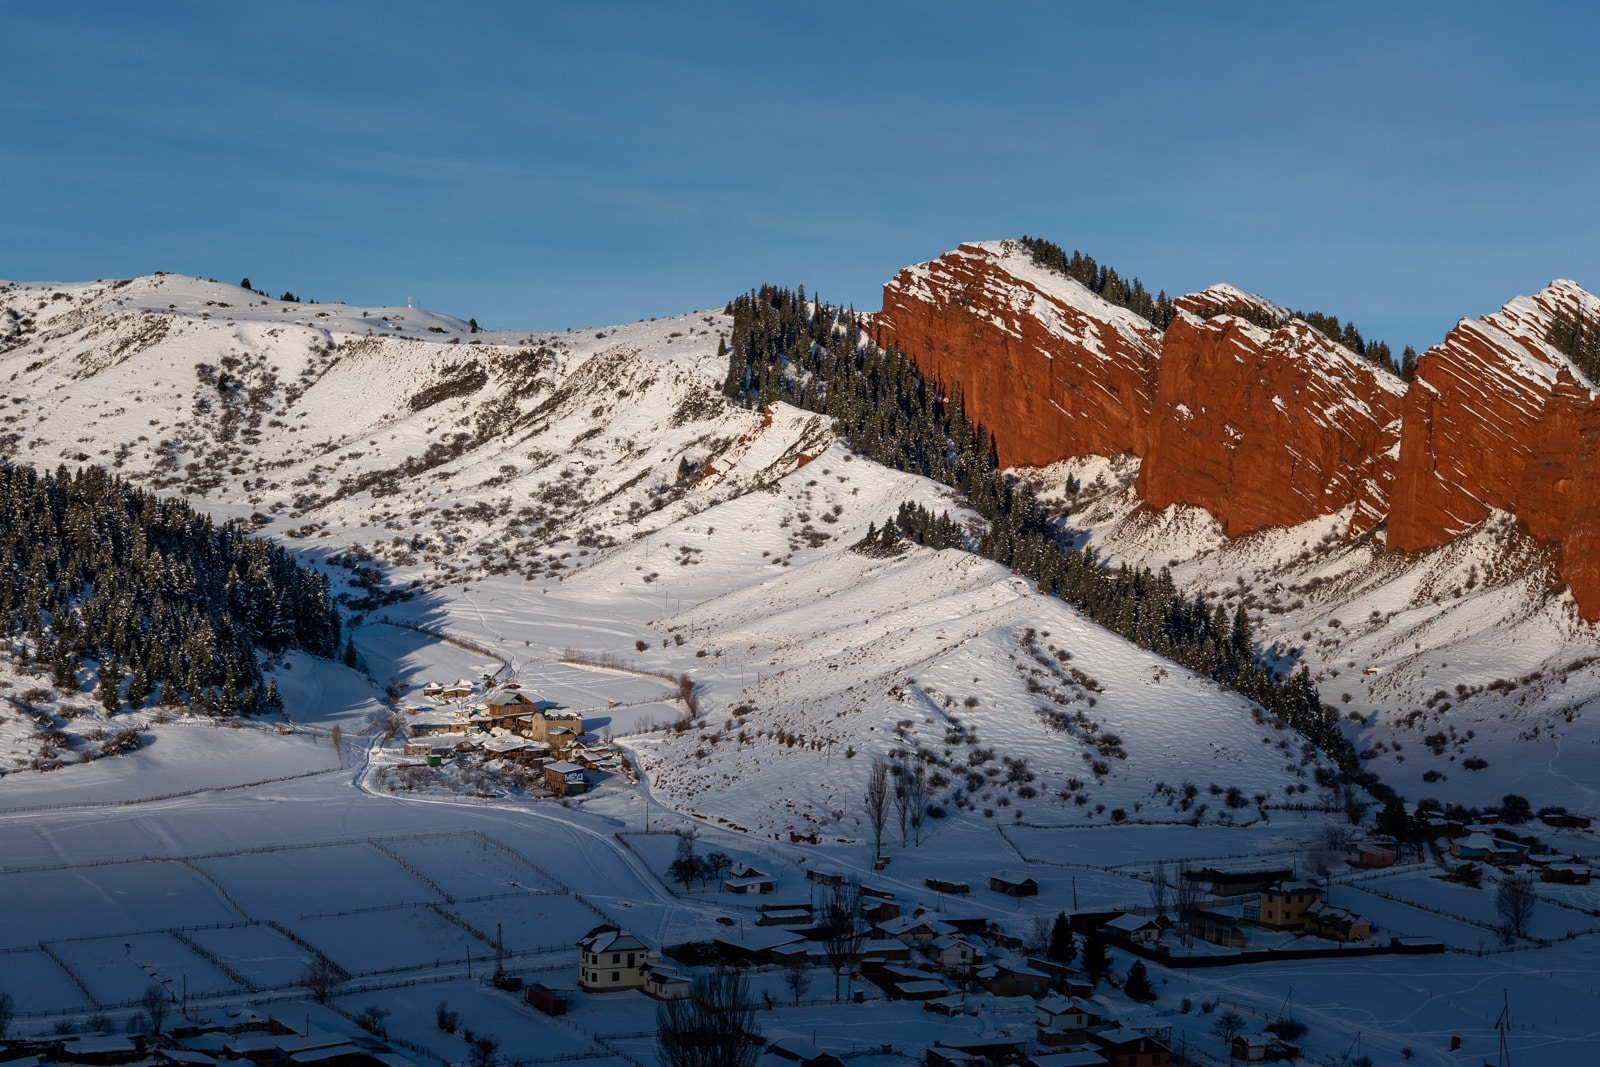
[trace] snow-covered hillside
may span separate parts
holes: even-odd
[[[282,303],[233,286],[167,275],[106,284],[6,286],[3,299],[16,332],[0,360],[13,402],[0,418],[9,454],[37,465],[101,463],[140,483],[187,495],[216,516],[242,517],[345,577],[345,602],[370,624],[380,618],[441,628],[492,649],[530,684],[572,648],[666,675],[691,674],[700,714],[689,730],[664,729],[630,739],[661,801],[764,834],[863,839],[859,796],[873,756],[905,762],[918,752],[933,769],[933,799],[947,819],[1081,825],[1119,821],[1248,822],[1325,799],[1313,781],[1320,759],[1238,697],[1109,635],[1002,569],[962,552],[917,549],[883,560],[850,549],[904,500],[953,508],[945,489],[851,456],[821,417],[780,405],[765,414],[732,407],[720,394],[725,316],[713,311],[583,333],[475,335],[465,323],[423,311]]]
[[[1594,628],[1578,619],[1570,595],[1552,579],[1551,556],[1520,534],[1508,516],[1498,513],[1451,544],[1424,554],[1387,553],[1372,535],[1346,541],[1350,509],[1297,527],[1270,529],[1231,541],[1201,509],[1173,507],[1152,514],[1133,493],[1137,459],[1091,457],[1034,472],[1032,476],[1104,558],[1170,568],[1179,585],[1248,608],[1262,635],[1312,664],[1324,699],[1346,713],[1345,728],[1373,770],[1409,798],[1430,797],[1470,806],[1497,802],[1505,792],[1526,795],[1537,805],[1558,804],[1585,811],[1600,803],[1600,728],[1591,713],[1600,692],[1600,653]]]

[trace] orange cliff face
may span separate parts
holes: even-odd
[[[1080,454],[1143,453],[1161,335],[1152,323],[1105,302],[1077,282],[1037,266],[1020,243],[1005,241],[966,244],[932,262],[903,269],[885,286],[883,310],[876,319],[877,343],[898,348],[947,391],[960,388],[967,414],[994,432],[1002,465],[1038,466]]]
[[[1269,330],[1230,314],[1206,319],[1182,310],[1165,332],[1155,407],[1137,487],[1145,503],[1158,509],[1175,503],[1203,507],[1221,522],[1229,536],[1239,536],[1265,527],[1295,525],[1359,503],[1353,527],[1362,531],[1378,521],[1387,492],[1405,385],[1296,319]],[[1196,299],[1188,296],[1177,301],[1180,309]]]
[[[1544,337],[1558,314],[1600,323],[1600,300],[1570,282],[1558,282],[1481,320],[1464,320],[1422,357],[1411,388],[1259,297],[1222,285],[1174,301],[1180,313],[1165,332],[1036,263],[1017,242],[968,243],[932,262],[904,269],[887,286],[876,326],[878,343],[897,346],[946,390],[961,389],[970,415],[994,432],[1002,465],[1037,466],[1088,454],[1132,453],[1142,458],[1137,490],[1149,506],[1192,505],[1209,511],[1232,537],[1352,508],[1351,533],[1363,533],[1386,519],[1388,548],[1416,552],[1444,545],[1498,510],[1512,513],[1530,535],[1559,549],[1559,578],[1570,585],[1582,617],[1600,621],[1600,395]]]
[[[877,329],[879,343],[898,347],[946,389],[960,387],[969,414],[994,432],[1002,465],[1036,466],[1087,454],[1134,453],[1142,458],[1139,488],[1152,505],[1185,504],[1207,508],[1233,536],[1266,526],[1297,523],[1359,501],[1358,525],[1365,530],[1382,514],[1402,387],[1300,322],[1267,332],[1238,317],[1180,316],[1165,336],[1145,320],[1092,294],[1081,285],[1037,265],[1018,242],[968,243],[930,263],[905,268],[886,287]],[[1229,286],[1219,286],[1174,302],[1187,312],[1246,311],[1280,322],[1287,311]]]
[[[1559,576],[1570,585],[1581,615],[1590,622],[1600,618],[1600,406],[1600,401],[1566,358],[1543,341],[1557,314],[1600,321],[1600,301],[1571,282],[1559,281],[1532,297],[1519,297],[1491,316],[1459,322],[1441,343],[1424,353],[1404,409],[1402,436],[1389,517],[1388,546],[1403,552],[1442,546],[1498,509],[1512,513],[1533,537],[1559,547]]]

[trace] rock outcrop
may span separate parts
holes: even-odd
[[[1423,550],[1445,544],[1498,509],[1512,513],[1533,537],[1559,547],[1559,576],[1570,585],[1582,616],[1592,622],[1600,617],[1600,404],[1589,382],[1544,339],[1557,314],[1600,322],[1600,301],[1569,281],[1557,281],[1533,297],[1518,297],[1490,316],[1459,322],[1440,343],[1423,354],[1406,404],[1388,526],[1388,546],[1399,551]]]
[[[947,389],[959,388],[968,414],[995,432],[1001,463],[1037,467],[1072,455],[1144,452],[1161,332],[1143,318],[1106,303],[1077,282],[1036,265],[1021,244],[1007,241],[966,244],[934,261],[903,269],[885,286],[883,309],[875,321],[878,344],[900,348],[929,376]]]
[[[1217,518],[1232,537],[1270,526],[1294,525],[1359,503],[1357,528],[1368,528],[1380,515],[1392,468],[1390,452],[1397,439],[1404,385],[1297,319],[1269,331],[1230,313],[1206,319],[1182,310],[1167,329],[1163,343],[1156,400],[1138,481],[1138,492],[1151,507],[1181,504],[1203,507]]]
[[[1080,455],[1132,453],[1142,458],[1140,489],[1152,505],[1185,504],[1207,508],[1233,536],[1271,525],[1293,524],[1356,503],[1363,530],[1382,515],[1402,387],[1301,322],[1290,323],[1288,310],[1230,286],[1216,286],[1174,301],[1182,313],[1164,337],[1151,323],[1094,295],[1082,285],[1038,265],[1018,242],[968,243],[933,262],[904,269],[886,287],[877,329],[879,343],[896,345],[945,388],[960,388],[970,415],[994,431],[1002,464],[1037,466]]]
[[[1164,334],[1144,320],[1043,267],[1017,242],[969,243],[932,262],[904,269],[885,288],[877,340],[900,348],[944,388],[961,390],[969,413],[993,431],[1003,465],[1037,466],[1081,455],[1131,453],[1141,457],[1137,491],[1152,508],[1177,504],[1204,507],[1234,536],[1350,510],[1350,534],[1364,533],[1385,520],[1388,548],[1414,552],[1444,545],[1497,511],[1510,512],[1530,535],[1559,549],[1559,578],[1570,585],[1582,617],[1600,621],[1600,402],[1590,382],[1545,339],[1557,316],[1600,324],[1600,299],[1563,280],[1479,320],[1464,320],[1422,357],[1410,388],[1263,298],[1223,285],[1175,299],[1177,315]]]

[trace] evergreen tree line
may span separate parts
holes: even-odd
[[[1111,267],[1099,264],[1093,258],[1075,250],[1069,255],[1058,245],[1041,239],[1024,236],[1021,241],[1037,264],[1077,281],[1112,304],[1128,309],[1148,320],[1160,330],[1165,331],[1177,313],[1173,303],[1163,290],[1152,297],[1138,277],[1124,278]],[[1417,352],[1408,345],[1397,365],[1387,342],[1366,340],[1354,324],[1320,312],[1297,311],[1290,312],[1291,317],[1301,319],[1329,338],[1355,352],[1380,369],[1396,375],[1409,382],[1414,376]],[[1213,308],[1200,312],[1205,319],[1224,313],[1237,315],[1263,328],[1272,329],[1282,323],[1264,309],[1235,309]]]
[[[94,467],[40,474],[29,466],[0,463],[0,635],[23,638],[24,653],[50,668],[56,686],[73,689],[84,659],[99,661],[101,699],[110,712],[120,705],[122,681],[127,680],[126,701],[137,708],[158,688],[163,704],[189,703],[214,714],[253,713],[279,706],[275,684],[264,685],[255,655],[258,647],[275,652],[295,649],[330,658],[339,648],[340,623],[324,576],[295,562],[287,551],[246,533],[237,523],[216,524],[181,501],[159,498]]]
[[[968,546],[959,525],[950,517],[907,502],[882,530],[871,530],[863,547],[891,548],[900,537],[937,548],[967,547],[1034,580],[1042,591],[1061,597],[1098,624],[1245,695],[1305,736],[1350,774],[1358,769],[1354,751],[1339,729],[1337,713],[1325,705],[1304,666],[1285,682],[1260,663],[1252,626],[1242,606],[1230,616],[1224,607],[1181,594],[1166,569],[1107,567],[1063,540],[1028,486],[1000,470],[990,433],[964,415],[959,395],[946,396],[899,353],[864,341],[856,314],[806,299],[804,294],[768,286],[736,298],[726,309],[734,319],[726,391],[736,402],[753,407],[780,400],[833,417],[855,450],[886,466],[923,475],[960,491],[989,526],[976,545]]]
[[[1586,322],[1580,312],[1574,316],[1558,315],[1552,323],[1544,339],[1559,350],[1592,382],[1600,382],[1600,329],[1592,322]]]

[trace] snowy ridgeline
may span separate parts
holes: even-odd
[[[1148,905],[1153,862],[1264,863],[1311,875],[1327,863],[1324,826],[1343,821],[1325,762],[1238,697],[1111,636],[995,565],[954,550],[872,558],[849,549],[907,499],[972,520],[939,486],[853,458],[818,417],[778,405],[767,418],[721,399],[720,312],[574,334],[484,335],[417,311],[286,304],[168,275],[127,285],[18,287],[4,297],[35,320],[23,342],[0,356],[20,402],[0,414],[9,453],[42,465],[93,461],[259,526],[325,568],[364,623],[355,630],[356,669],[296,656],[267,666],[284,696],[286,721],[227,729],[147,711],[104,719],[85,696],[36,697],[51,725],[0,710],[13,767],[38,755],[41,729],[65,734],[61,769],[0,780],[0,808],[17,848],[0,877],[28,913],[53,916],[0,957],[0,982],[24,1011],[89,1013],[135,999],[152,975],[187,974],[222,1004],[294,996],[312,947],[358,978],[334,1001],[355,1015],[370,1002],[393,1008],[388,1030],[454,1063],[470,1050],[433,1026],[432,1007],[448,998],[509,1057],[528,1057],[558,1030],[582,1052],[604,1050],[465,980],[469,952],[481,968],[498,936],[528,975],[572,984],[571,944],[604,914],[659,945],[707,938],[758,917],[744,899],[667,881],[668,856],[632,831],[699,825],[703,844],[777,875],[777,897],[809,902],[808,866],[830,866],[892,889],[909,907],[980,916],[1022,939],[1055,913]],[[1520,777],[1513,734],[1582,729],[1558,710],[1592,684],[1588,667],[1501,689],[1459,665],[1495,670],[1520,648],[1578,647],[1558,601],[1506,619],[1517,590],[1488,581],[1498,541],[1471,558],[1440,552],[1401,572],[1305,529],[1226,546],[1194,516],[1132,517],[1108,463],[1105,495],[1081,519],[1112,553],[1158,566],[1176,558],[1180,582],[1257,598],[1265,626],[1321,669],[1327,699],[1351,682],[1351,728],[1405,793],[1482,806],[1510,791],[1584,810],[1594,771],[1558,761],[1556,777]],[[1580,1049],[1564,1021],[1587,988],[1561,965],[1582,938],[1530,953],[1386,959],[1356,969],[1308,962],[1153,975],[1175,1036],[1220,1052],[1202,1004],[1231,1000],[1276,1017],[1287,976],[1325,1054],[1347,1050],[1346,1011],[1359,1010],[1370,1047],[1429,1061],[1447,1032],[1492,1040],[1487,978],[1514,970],[1550,1011],[1541,1035]],[[649,787],[611,776],[568,806],[476,783],[487,798],[428,785],[375,798],[375,769],[399,757],[400,736],[379,746],[385,686],[413,705],[427,679],[516,677],[632,751]],[[1494,871],[1472,890],[1430,865],[1334,888],[1330,900],[1369,917],[1383,936],[1419,934],[1472,953],[1495,946]],[[904,1003],[857,1023],[848,1006],[774,1010],[766,1030],[836,1049],[978,1033],[971,1015],[944,1022]],[[928,767],[931,804],[920,847],[887,826],[888,871],[877,872],[862,791],[878,758]],[[573,1022],[588,1035],[648,1030],[652,1005],[629,995],[574,1000]],[[1535,938],[1587,931],[1587,888],[1542,886]],[[1436,680],[1452,705],[1493,710],[1437,745],[1439,700],[1425,722],[1397,722],[1391,708],[1432,698]],[[1016,901],[983,889],[1000,868],[1031,873],[1041,895]],[[137,751],[76,766],[78,756],[127,728],[141,729]],[[459,984],[379,991],[384,970],[405,980],[448,975]],[[1032,1029],[1029,1010],[975,1000],[1019,1033]],[[421,833],[457,843],[414,855],[395,842]],[[928,890],[927,879],[975,886],[962,900]],[[1406,625],[1404,640],[1367,622],[1375,609]],[[4,693],[20,697],[42,683],[12,670]],[[1553,845],[1588,857],[1588,837],[1570,833]],[[665,679],[689,676],[694,714]],[[574,649],[612,667],[562,665]],[[778,974],[755,977],[781,1003]],[[1102,987],[1119,1018],[1135,1008]],[[476,828],[517,855],[462,834]],[[832,999],[821,971],[809,996]],[[1483,773],[1450,756],[1488,758]]]

